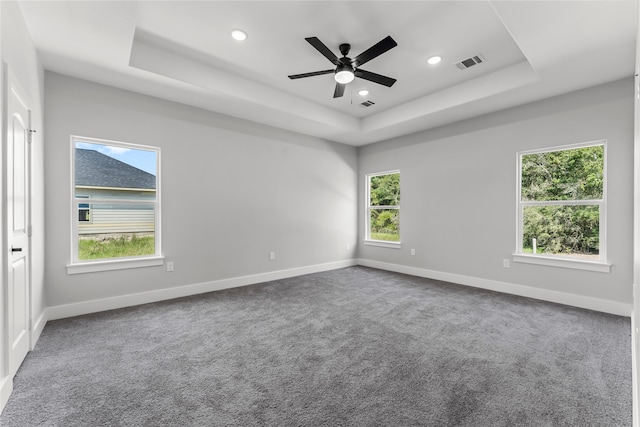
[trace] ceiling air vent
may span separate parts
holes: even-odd
[[[361,106],[365,107],[369,107],[375,104],[373,101],[368,100],[363,102],[362,101]]]
[[[455,64],[460,70],[464,70],[471,67],[481,63],[486,62],[485,58],[480,54],[471,57],[463,60],[456,63]]]

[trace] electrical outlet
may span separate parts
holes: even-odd
[[[503,267],[506,269],[510,268],[510,260],[508,259],[503,259]]]
[[[411,248],[410,253],[412,256],[415,256],[416,252],[414,248]]]
[[[167,272],[173,272],[174,270],[174,262],[172,261],[170,261],[166,263],[166,268]]]
[[[270,252],[269,255],[269,260],[271,261],[275,260],[275,252]]]

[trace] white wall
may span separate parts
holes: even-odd
[[[460,278],[466,284],[479,283],[486,287],[544,298],[556,292],[562,293],[557,301],[572,299],[579,305],[630,315],[632,296],[633,268],[633,79],[626,79],[420,133],[363,147],[359,150],[360,238],[364,238],[364,176],[369,173],[395,169],[401,170],[401,250],[359,245],[359,258],[377,265],[383,262],[439,277]],[[609,274],[542,266],[511,263],[511,268],[503,269],[503,259],[510,259],[515,250],[516,234],[516,156],[518,151],[607,139],[608,189],[608,261],[613,265]],[[416,256],[410,256],[410,248],[416,248]]]
[[[363,235],[364,203],[364,174],[400,168],[402,175],[401,250],[358,245],[358,257],[381,266],[403,266],[419,272],[444,273],[447,280],[470,279],[519,287],[495,289],[544,298],[554,292],[562,294],[558,301],[628,315],[632,300],[633,266],[633,81],[623,80],[436,129],[360,148],[358,152],[350,147],[292,133],[193,108],[52,73],[46,73],[46,176],[47,306],[57,306],[351,259],[355,254],[344,247],[356,244],[356,231]],[[71,134],[159,146],[162,150],[163,253],[177,266],[172,274],[159,267],[68,276],[65,269],[70,257],[70,171],[69,138]],[[505,270],[501,262],[515,251],[516,152],[600,139],[608,140],[608,259],[613,266],[610,274],[513,263]],[[276,261],[267,261],[269,251],[276,251]]]
[[[633,313],[632,316],[632,338],[633,405],[633,423],[634,427],[640,427],[640,395],[639,391],[640,375],[640,366],[639,353],[640,347],[638,329],[640,326],[640,294],[640,25],[637,29],[636,46],[636,51],[634,101],[634,175],[633,179],[634,185],[634,251]],[[636,12],[640,19],[640,8]]]
[[[245,276],[350,260],[354,258],[357,233],[357,154],[355,148],[272,128],[187,106],[47,72],[45,77],[46,97],[46,269],[47,305],[54,307]],[[154,267],[73,275],[67,275],[65,266],[70,262],[71,231],[70,170],[70,134],[161,147],[162,248],[167,260],[175,262],[175,271],[169,273],[162,267]],[[267,260],[270,250],[276,253],[275,261]]]
[[[31,125],[37,132],[34,136],[32,146],[32,214],[33,236],[31,240],[32,280],[32,309],[30,319],[33,344],[44,326],[45,319],[43,316],[45,308],[44,291],[44,226],[43,131],[43,71],[19,7],[15,1],[0,1],[0,48],[2,64],[7,64],[26,93],[32,113]],[[6,245],[2,244],[0,251],[1,259],[6,260]],[[7,391],[3,386],[0,404],[4,405]],[[4,72],[0,71],[3,90],[0,99],[4,99]],[[0,171],[4,171],[4,158],[0,162]],[[1,114],[3,122],[7,121],[3,110]],[[5,273],[0,270],[2,280],[5,280]]]

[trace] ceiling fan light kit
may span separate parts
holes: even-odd
[[[343,57],[339,58],[325,45],[316,37],[309,37],[304,39],[337,67],[332,69],[293,75],[289,75],[289,79],[297,79],[333,73],[336,84],[333,97],[338,98],[343,96],[346,84],[350,83],[357,77],[379,84],[390,87],[397,81],[395,79],[358,68],[365,63],[377,57],[398,45],[390,36],[388,36],[353,59],[347,57],[351,48],[350,44],[344,43],[339,46],[339,50]]]
[[[349,69],[345,67],[346,68],[344,68],[340,70],[336,70],[335,76],[334,77],[336,82],[340,84],[346,84],[352,82],[355,78],[355,76],[353,70]]]

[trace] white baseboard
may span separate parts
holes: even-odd
[[[126,307],[172,299],[225,289],[239,287],[297,276],[331,270],[357,265],[356,259],[308,266],[219,280],[145,292],[89,301],[50,307],[46,309],[48,320],[53,320]]]
[[[640,427],[640,419],[638,403],[639,396],[638,383],[638,378],[639,370],[637,348],[637,335],[636,330],[637,324],[637,320],[634,312],[631,317],[631,326],[632,348],[632,405],[633,413],[632,418],[633,422],[632,423],[634,427]]]
[[[34,327],[38,337],[42,330],[46,321],[149,303],[177,298],[225,289],[244,286],[302,275],[359,265],[444,281],[567,305],[629,317],[633,308],[630,304],[520,285],[492,280],[437,271],[366,259],[341,261],[263,273],[158,290],[57,306],[47,308]]]
[[[34,323],[32,327],[31,334],[30,350],[33,350],[48,320],[48,309],[45,308],[41,314],[38,318]]]
[[[366,259],[358,259],[358,264],[364,266],[438,280],[521,296],[592,310],[628,317],[632,315],[632,305],[625,303],[543,289],[486,279],[437,271]]]
[[[9,399],[10,396],[13,390],[13,377],[6,376],[0,380],[0,413],[1,413]]]

